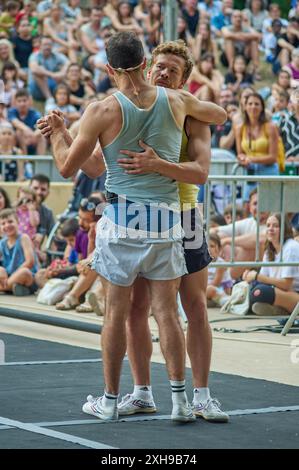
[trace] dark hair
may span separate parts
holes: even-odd
[[[78,219],[74,218],[73,218],[65,221],[61,229],[61,235],[64,237],[75,236],[78,230],[79,230],[79,226]]]
[[[288,215],[285,215],[284,226],[284,230],[283,243],[289,239],[293,239],[293,233],[291,224],[287,216]],[[265,252],[269,261],[274,261],[275,257],[277,253],[275,248],[273,244],[268,240],[266,240],[265,245]],[[276,218],[279,223],[280,230],[281,228],[281,214],[279,213],[273,213],[269,215],[268,219],[272,216]]]
[[[79,209],[84,212],[88,212],[93,213],[94,217],[94,220],[99,220],[101,216],[101,212],[98,207],[99,205],[104,203],[97,197],[90,196],[89,198],[83,198],[81,199]]]
[[[262,106],[262,110],[260,115],[258,121],[260,125],[263,124],[268,121],[265,111],[265,104],[263,99],[259,93],[255,92],[246,97],[245,106],[246,107],[248,100],[253,97],[259,99]],[[246,109],[244,109],[244,116],[245,124],[249,124],[250,122]]]
[[[221,248],[221,241],[220,237],[216,234],[210,234],[209,237],[209,242],[211,242],[211,241],[215,243],[218,247],[219,248]]]
[[[0,195],[1,193],[5,201],[5,209],[6,209],[11,207],[11,204],[10,199],[5,189],[1,187],[0,188]]]
[[[212,222],[220,226],[223,226],[227,225],[224,216],[221,214],[216,214],[210,218],[210,222]]]
[[[107,43],[106,48],[107,58],[109,63],[113,68],[118,69],[118,68],[125,69],[138,66],[140,63],[140,66],[144,58],[144,52],[142,44],[140,40],[137,35],[133,32],[119,32],[111,36]]]
[[[228,204],[224,209],[224,215],[229,214],[233,215],[233,206],[232,204]],[[236,216],[238,216],[242,218],[244,214],[243,209],[241,206],[237,205],[236,208]]]
[[[18,90],[17,91],[15,95],[16,100],[18,98],[25,97],[29,99],[30,98],[30,94],[27,89],[23,88]]]
[[[50,180],[46,175],[42,174],[35,174],[31,179],[31,184],[34,181],[36,181],[43,184],[44,183],[46,183],[49,187],[50,185]]]
[[[19,2],[17,2],[12,0],[7,2],[6,7],[7,11],[9,11],[19,8],[20,6]]]

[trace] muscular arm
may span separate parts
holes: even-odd
[[[213,103],[204,101],[200,101],[191,94],[183,90],[179,90],[183,97],[185,105],[185,112],[186,114],[203,123],[220,125],[226,121],[227,117],[226,111],[221,107]]]
[[[208,126],[188,117],[187,122],[187,132],[189,136],[188,147],[188,155],[191,162],[173,163],[163,159],[150,147],[146,145],[142,145],[146,152],[139,153],[124,150],[120,152],[132,158],[126,158],[117,160],[121,167],[125,169],[128,174],[158,173],[162,175],[180,182],[195,184],[204,184],[207,180],[210,162],[211,153],[210,146],[211,139],[209,126]]]
[[[59,171],[63,177],[67,178],[75,174],[79,169],[83,167],[92,155],[96,157],[94,153],[95,147],[100,134],[107,124],[104,118],[100,119],[94,119],[99,114],[103,116],[102,103],[93,103],[89,105],[81,119],[78,136],[73,141],[70,146],[68,146],[62,133],[54,127],[51,137],[51,142],[53,149],[53,155]],[[49,115],[49,124],[52,125],[53,116]]]

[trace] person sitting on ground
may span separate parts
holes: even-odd
[[[245,58],[243,55],[235,55],[232,65],[232,71],[227,73],[225,76],[225,84],[232,89],[235,94],[240,88],[244,88],[250,86],[254,83],[254,79],[253,74],[247,73],[247,66]]]
[[[20,8],[20,2],[11,0],[12,1],[5,2],[4,8],[2,3],[2,11],[0,17],[0,37],[5,38],[9,38],[11,30],[15,25],[16,21],[16,17]]]
[[[25,233],[31,238],[32,243],[37,232],[37,228],[40,222],[39,214],[36,208],[36,196],[32,189],[25,187],[19,187],[17,192],[17,196],[16,211],[19,223],[18,225],[20,233],[24,234]]]
[[[299,86],[299,47],[296,48],[292,50],[291,54],[291,58],[292,58],[291,62],[284,66],[283,69],[289,72],[291,76],[291,88],[295,88]],[[298,37],[298,47],[299,46],[299,39]]]
[[[65,221],[60,231],[62,239],[66,242],[63,258],[54,259],[48,267],[40,269],[35,276],[35,281],[39,288],[43,287],[50,278],[57,278],[64,279],[73,276],[77,276],[79,273],[76,266],[79,260],[78,252],[75,247],[76,243],[76,238],[79,228],[79,224],[78,219],[72,218]]]
[[[276,97],[274,101],[274,105],[272,111],[272,115],[271,119],[273,123],[279,126],[280,123],[283,117],[286,117],[290,115],[288,108],[289,106],[290,96],[287,91],[283,90],[279,91],[281,92],[278,92]]]
[[[285,157],[287,162],[299,161],[299,87],[294,89],[291,95],[290,100],[291,110],[291,114],[283,116],[279,123],[279,127],[285,151]]]
[[[269,216],[266,223],[266,240],[263,262],[280,261],[280,255],[282,250],[284,262],[297,262],[297,266],[263,266],[259,272],[252,270],[246,270],[243,274],[243,280],[247,281],[251,285],[250,298],[250,303],[253,312],[258,315],[279,315],[290,314],[299,301],[299,243],[293,239],[293,231],[287,216],[285,217],[284,228],[283,245],[280,244],[281,217],[281,213],[274,213]]]
[[[234,257],[235,261],[254,261],[255,259],[257,223],[257,206],[258,202],[257,189],[256,187],[250,194],[249,205],[249,211],[252,216],[235,222],[235,246]],[[222,257],[228,261],[231,257],[231,251],[233,228],[233,224],[210,228],[210,234],[218,234],[221,240],[222,250]],[[259,235],[260,249],[260,254],[262,254],[263,248],[265,241],[265,233],[266,229],[265,224],[268,214],[264,212],[260,212],[260,217],[259,221],[260,227]],[[230,269],[231,278],[238,279],[242,274],[245,269],[242,267],[234,267]]]
[[[209,265],[208,270],[208,280],[207,293],[208,307],[219,307],[223,306],[228,299],[228,295],[230,294],[232,286],[232,280],[228,271],[227,268],[217,268],[212,265]],[[214,262],[220,263],[225,262],[220,256],[221,248],[221,241],[218,235],[210,235],[209,240],[209,251],[212,257]]]
[[[0,291],[5,292],[11,292],[15,295],[20,296],[32,294],[35,289],[34,274],[37,270],[37,262],[31,241],[27,234],[21,234],[18,227],[18,219],[16,213],[13,209],[5,209],[0,212],[0,222],[1,232],[4,236],[0,241],[0,253],[2,260],[2,267],[0,267]]]
[[[24,83],[19,77],[18,73],[18,69],[13,62],[6,62],[3,67],[1,77],[3,81],[4,87],[4,91],[3,96],[5,103],[8,108],[12,106],[16,92],[20,89],[24,87]]]
[[[15,107],[8,109],[8,118],[16,130],[16,135],[23,153],[33,155],[33,154],[44,155],[46,152],[46,140],[36,127],[36,122],[42,115],[35,109],[31,107],[31,98],[29,92],[25,89],[19,89],[15,95]]]
[[[78,280],[71,292],[66,295],[63,300],[56,305],[56,309],[61,310],[69,310],[74,308],[80,304],[80,297],[92,286],[98,275],[88,267],[91,256],[95,247],[95,230],[96,224],[99,218],[96,214],[96,208],[101,202],[98,198],[90,197],[81,200],[79,211],[79,229],[76,235],[76,239],[75,248],[78,254],[79,261],[83,261],[77,265],[77,270],[80,275]]]
[[[196,68],[194,67],[188,80],[189,87],[189,91],[196,97],[201,100],[208,101],[212,101],[218,104],[221,89],[223,82],[223,77],[221,73],[215,68],[215,59],[213,55],[209,53],[204,53]]]

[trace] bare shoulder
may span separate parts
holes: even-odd
[[[27,246],[25,247],[29,246],[32,247],[32,245],[30,237],[25,233],[24,232],[21,236],[21,242],[22,246]]]

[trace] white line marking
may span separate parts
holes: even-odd
[[[63,433],[45,428],[34,424],[29,423],[25,423],[18,421],[9,419],[4,417],[0,417],[0,422],[4,425],[9,426],[27,431],[34,433],[43,435],[65,441],[74,443],[86,447],[96,449],[114,449],[116,448],[102,443],[89,440],[68,434]]]
[[[16,366],[33,365],[37,365],[58,364],[62,364],[83,363],[87,363],[102,362],[102,359],[98,359],[94,358],[96,359],[86,359],[62,360],[58,360],[46,361],[48,360],[42,361],[34,361],[14,362],[8,362],[0,364],[0,366]]]
[[[238,416],[258,414],[272,413],[276,412],[299,411],[299,405],[293,405],[295,406],[275,407],[263,408],[257,409],[237,410],[227,411],[228,416]],[[80,425],[109,424],[109,421],[108,423],[95,418],[93,419],[75,420],[51,422],[46,422],[32,423],[36,426],[42,427],[52,427]],[[171,419],[170,415],[148,415],[144,414],[144,415],[126,417],[120,417],[117,423],[124,422],[128,422],[126,423],[135,422],[149,421],[160,420],[169,420]],[[0,426],[0,430],[11,429],[11,426],[4,425],[6,426]]]

